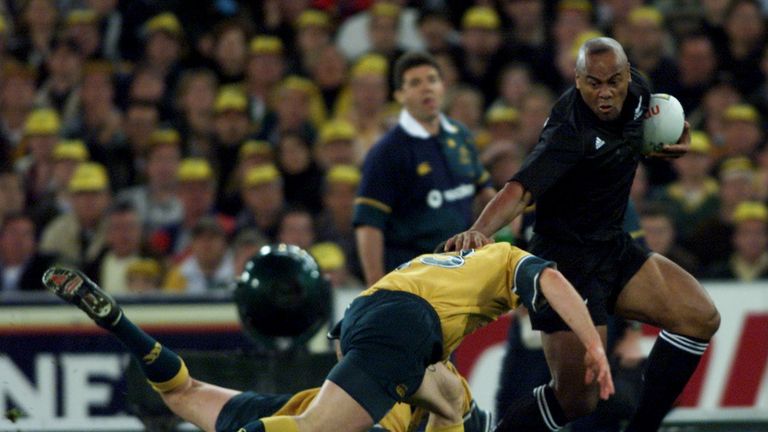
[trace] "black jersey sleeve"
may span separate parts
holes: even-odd
[[[542,132],[538,143],[524,161],[520,170],[510,179],[520,182],[525,189],[533,195],[534,200],[545,192],[577,163],[583,156],[584,152],[580,137],[575,129],[569,122],[549,120],[545,126]]]

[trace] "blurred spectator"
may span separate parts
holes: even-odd
[[[644,74],[649,80],[653,92],[672,93],[676,92],[677,68],[675,62],[666,51],[666,45],[668,37],[664,25],[664,18],[657,8],[650,6],[642,6],[631,9],[628,16],[629,30],[629,50],[628,54],[631,64]]]
[[[232,243],[232,247],[234,258],[234,268],[235,276],[237,277],[243,272],[248,261],[254,256],[255,256],[259,249],[266,244],[266,240],[256,231],[252,229],[245,229],[238,233],[235,237]]]
[[[125,23],[123,15],[118,8],[119,0],[87,0],[86,5],[97,13],[101,31],[100,50],[105,59],[115,62],[121,60],[120,43],[123,33],[128,33],[129,29],[125,29]]]
[[[446,92],[446,96],[443,109],[446,115],[454,119],[469,129],[469,130],[475,137],[478,149],[482,149],[487,143],[488,139],[487,135],[481,138],[480,136],[483,131],[483,124],[484,102],[482,93],[473,87],[464,85],[460,85]]]
[[[186,256],[189,252],[189,246],[192,235],[191,234],[198,221],[205,217],[214,217],[228,236],[233,232],[235,226],[233,218],[217,212],[215,207],[216,189],[216,181],[210,165],[204,158],[187,158],[182,160],[179,166],[177,176],[178,183],[177,190],[177,196],[182,205],[183,213],[183,219],[177,224],[167,227],[166,231],[169,235],[171,248],[169,252],[177,258]]]
[[[768,210],[762,202],[747,201],[739,204],[736,208],[733,215],[734,231],[732,236],[733,252],[726,261],[716,263],[707,276],[718,279],[731,279],[743,282],[768,279]]]
[[[498,96],[493,102],[494,107],[498,105],[520,109],[524,101],[525,97],[531,89],[533,83],[530,70],[526,64],[517,62],[507,64],[500,74],[499,83]]]
[[[171,291],[198,294],[217,289],[227,289],[231,286],[235,279],[234,259],[232,253],[228,251],[226,233],[215,218],[205,217],[198,221],[192,231],[191,254],[180,262],[169,269],[163,284],[163,289]]]
[[[432,54],[451,51],[458,43],[458,33],[456,32],[450,19],[446,14],[438,10],[426,10],[421,12],[418,21],[418,30],[421,37],[424,42],[424,49]]]
[[[396,60],[406,51],[400,44],[397,38],[397,31],[402,9],[400,5],[392,2],[379,1],[374,3],[368,10],[370,18],[368,22],[368,34],[371,44],[369,52],[378,54],[387,59],[389,65],[393,65]]]
[[[95,259],[105,246],[106,234],[106,223],[105,214],[110,204],[111,198],[107,174],[103,165],[91,162],[85,162],[78,166],[69,183],[68,188],[73,211],[58,216],[54,219],[43,229],[40,245],[40,252],[55,254],[65,263],[73,266],[80,267]]]
[[[331,43],[319,48],[315,55],[316,57],[312,63],[310,68],[309,75],[311,79],[317,86],[322,96],[326,112],[331,112],[334,110],[336,101],[344,88],[347,78],[347,64],[346,60],[337,47]]]
[[[144,25],[144,52],[141,61],[145,66],[150,68],[162,78],[169,89],[174,89],[181,72],[181,59],[185,48],[184,37],[184,31],[178,19],[173,13],[163,12],[146,21]]]
[[[397,43],[405,49],[413,50],[425,48],[419,35],[417,27],[419,12],[414,8],[402,7],[406,2],[402,0],[375,0],[368,10],[360,12],[344,20],[339,27],[336,37],[336,43],[348,59],[354,59],[371,50],[372,44],[371,37],[368,31],[372,17],[372,11],[376,3],[382,3],[386,5],[391,4],[402,8],[397,23]]]
[[[33,110],[26,119],[21,142],[17,150],[19,156],[15,164],[16,169],[22,173],[25,179],[26,196],[27,202],[34,202],[42,197],[46,192],[53,169],[53,162],[52,158],[53,150],[59,138],[58,136],[61,128],[60,118],[54,110],[46,108]]]
[[[252,122],[259,128],[263,127],[264,118],[271,107],[269,106],[272,95],[284,75],[286,67],[285,50],[283,41],[277,37],[268,35],[258,35],[250,41],[249,50],[250,55],[247,64],[244,86],[249,102],[249,116]]]
[[[504,141],[512,144],[519,153],[520,147],[518,143],[520,126],[520,116],[519,112],[516,108],[499,105],[495,105],[487,110],[484,117],[484,122],[489,136],[490,144],[492,144],[500,141]]]
[[[142,241],[143,235],[141,219],[137,211],[130,203],[116,201],[114,205],[106,211],[105,219],[106,223],[106,230],[104,247],[97,257],[84,265],[83,269],[94,281],[111,293],[125,293],[129,291],[127,281],[127,270],[129,266],[140,259],[142,252]]]
[[[218,84],[214,73],[209,70],[200,68],[187,70],[183,72],[176,88],[176,99],[175,103],[176,113],[176,124],[184,143],[185,153],[194,156],[203,156],[211,154],[212,139],[213,135],[214,105],[216,99]]]
[[[114,182],[113,187],[117,192],[129,186],[133,186],[137,183],[146,164],[145,156],[146,150],[149,146],[153,132],[158,129],[160,122],[159,108],[154,104],[142,101],[132,101],[125,110],[123,128],[125,140],[122,145],[107,152],[107,160],[106,164],[109,168],[111,180]]]
[[[640,225],[644,235],[645,242],[652,251],[663,255],[679,265],[688,272],[695,276],[699,275],[699,269],[698,260],[689,252],[681,247],[677,244],[675,224],[667,208],[662,205],[647,204],[639,210]]]
[[[708,268],[711,263],[726,260],[732,251],[733,216],[739,204],[746,201],[754,201],[757,192],[754,183],[755,174],[753,165],[749,159],[742,157],[726,159],[719,167],[719,207],[717,215],[705,220],[695,228],[683,246],[687,248],[699,259],[703,268]]]
[[[59,214],[68,212],[72,210],[68,189],[68,184],[79,164],[89,160],[89,153],[82,140],[61,140],[52,151],[53,166],[47,189],[44,195],[30,204],[30,213],[36,226],[43,227]]]
[[[316,131],[316,126],[322,124],[325,120],[326,115],[322,98],[316,86],[310,80],[295,75],[291,75],[282,80],[278,86],[274,95],[274,111],[268,114],[264,121],[258,134],[257,138],[267,140],[275,145],[279,142],[281,134],[289,131],[302,133],[307,139],[314,139]]]
[[[687,118],[693,128],[705,131],[713,141],[716,153],[723,143],[724,113],[728,106],[741,103],[741,97],[736,88],[730,81],[719,81],[707,89],[697,111],[690,113],[685,113]]]
[[[141,258],[128,265],[125,272],[127,292],[141,294],[160,290],[163,275],[160,263],[156,260],[149,258]]]
[[[493,8],[485,6],[474,6],[465,12],[461,22],[461,44],[453,53],[459,70],[460,79],[463,83],[473,86],[482,92],[485,101],[491,101],[497,94],[497,74],[499,70],[494,67],[495,56],[498,54],[502,40],[500,27],[501,22],[497,12]]]
[[[277,146],[276,153],[277,164],[282,174],[285,200],[290,205],[306,207],[312,214],[318,214],[322,206],[320,190],[322,186],[323,172],[315,162],[310,144],[302,135],[291,132],[282,134]]]
[[[160,116],[161,120],[168,120],[172,112],[170,98],[171,93],[165,80],[161,73],[148,65],[140,65],[132,71],[127,92],[127,101],[142,101],[156,105],[159,109]]]
[[[84,64],[78,111],[78,115],[63,126],[65,136],[81,137],[94,152],[94,159],[107,164],[109,160],[108,153],[123,145],[122,122],[122,114],[115,102],[114,70],[110,63],[104,61],[92,62]]]
[[[144,172],[145,182],[126,189],[117,194],[117,200],[131,202],[138,212],[147,235],[151,236],[157,231],[181,221],[183,216],[183,209],[181,203],[176,195],[177,187],[177,172],[181,157],[180,142],[180,137],[177,131],[173,129],[158,129],[152,135],[144,151],[146,163]],[[153,244],[152,249],[165,250],[163,246]]]
[[[677,50],[678,76],[679,87],[673,93],[680,101],[686,113],[693,113],[699,106],[707,89],[712,86],[717,77],[718,61],[717,55],[711,39],[707,34],[700,32],[690,33],[679,38]]]
[[[43,273],[55,262],[55,256],[38,252],[34,222],[30,217],[22,213],[8,213],[0,223],[0,292],[12,292],[38,290],[43,289],[41,281]]]
[[[301,207],[289,207],[282,212],[279,219],[276,240],[280,243],[284,243],[298,246],[305,250],[309,250],[315,242],[316,237],[314,216],[308,210]]]
[[[717,215],[719,204],[718,192],[719,188],[717,180],[709,176],[713,163],[711,142],[706,133],[699,131],[692,131],[690,149],[688,153],[672,162],[678,179],[666,186],[661,190],[657,199],[665,204],[669,209],[678,233],[678,240],[683,243],[687,242],[695,228],[704,221]]]
[[[318,241],[332,242],[341,248],[345,256],[348,258],[348,270],[358,278],[362,278],[362,270],[358,258],[352,221],[355,196],[361,177],[361,171],[354,165],[335,165],[326,174],[323,185],[323,212],[318,216],[317,223]]]
[[[326,12],[315,9],[308,9],[300,14],[294,23],[296,31],[295,47],[295,57],[291,66],[291,72],[295,74],[306,75],[315,67],[315,63],[319,57],[318,55],[324,47],[331,44],[333,30],[330,16]]]
[[[246,172],[241,187],[243,209],[237,216],[237,230],[239,231],[245,228],[254,228],[270,242],[274,242],[276,237],[279,219],[285,205],[283,187],[283,181],[279,171],[274,165],[269,164],[253,168]]]
[[[95,10],[91,9],[71,9],[67,14],[64,21],[63,37],[69,40],[78,47],[80,53],[84,60],[106,59],[101,49],[102,36],[100,30],[99,16]]]
[[[46,78],[40,85],[36,96],[35,105],[53,108],[61,115],[63,124],[74,121],[78,114],[79,96],[79,87],[82,76],[83,56],[78,47],[70,40],[60,38],[55,41],[50,53],[46,59],[46,69],[48,74]]]
[[[14,55],[22,61],[35,68],[42,66],[49,54],[53,41],[57,34],[59,14],[56,3],[49,0],[30,0],[23,3],[18,22],[17,39],[13,48]]]
[[[218,175],[217,180],[219,204],[223,198],[223,190],[235,170],[240,146],[246,141],[252,131],[247,112],[247,99],[244,93],[236,86],[225,86],[220,89],[214,103],[214,122],[212,146],[207,154],[198,155],[211,161],[215,171]]]
[[[547,31],[547,26],[545,20],[545,2],[542,0],[518,0],[504,2],[501,9],[510,21],[511,33],[510,42],[523,48],[527,51],[535,51],[544,48],[548,38]]]
[[[519,170],[523,159],[519,148],[514,142],[506,140],[496,140],[484,149],[480,156],[482,164],[489,172],[492,184],[494,188],[499,189],[503,187],[512,176]]]
[[[519,136],[519,141],[526,155],[530,151],[531,151],[538,141],[542,129],[548,116],[551,108],[555,101],[553,93],[546,87],[539,85],[534,85],[529,92],[525,95],[520,112],[520,122],[521,126]]]
[[[731,75],[742,96],[750,95],[765,78],[760,70],[760,62],[766,39],[766,32],[765,17],[762,12],[760,4],[757,0],[733,0],[726,10],[723,25],[727,38],[727,44],[721,56],[720,68]]]
[[[357,135],[357,131],[351,123],[342,119],[332,119],[325,123],[321,128],[318,140],[315,145],[314,150],[314,156],[317,163],[321,169],[326,171],[336,165],[355,165],[357,161],[354,145],[354,140]]]
[[[0,168],[0,224],[7,215],[15,213],[23,213],[26,209],[26,203],[22,175],[11,167],[3,164]]]
[[[230,215],[236,215],[242,210],[243,206],[241,191],[245,174],[252,168],[268,164],[274,165],[275,161],[274,152],[270,143],[262,140],[247,140],[240,147],[238,154],[236,167],[228,179],[226,184],[223,189],[223,195],[218,195],[221,200],[218,206],[219,210]]]
[[[335,113],[337,117],[345,119],[351,123],[355,129],[356,135],[355,143],[357,162],[361,163],[366,154],[373,145],[386,131],[388,119],[393,113],[388,102],[388,94],[389,88],[387,75],[389,70],[388,62],[385,58],[377,54],[362,56],[352,67],[349,80],[348,93],[342,94]]]
[[[575,59],[573,55],[573,49],[577,44],[577,38],[582,34],[589,31],[596,31],[593,27],[593,5],[587,0],[560,0],[556,5],[554,21],[552,24],[553,50],[553,58],[555,63],[562,62],[562,59],[571,56]],[[561,76],[558,83],[554,83],[553,90],[559,91],[572,85],[574,81],[571,76],[563,77]],[[570,68],[566,71],[571,72]]]
[[[9,160],[18,155],[18,149],[22,140],[25,121],[33,108],[36,88],[37,72],[32,68],[26,65],[11,61],[3,62],[2,73],[2,80],[0,84],[0,157]]]
[[[759,148],[764,142],[764,134],[759,113],[753,106],[746,104],[736,104],[727,107],[723,114],[722,145],[717,154],[720,158],[724,158],[741,156],[750,158],[754,158]]]
[[[248,50],[248,45],[251,35],[251,29],[244,21],[236,19],[227,19],[216,24],[213,31],[213,45],[212,49],[213,69],[220,83],[225,84],[232,84],[239,83],[244,80]]]

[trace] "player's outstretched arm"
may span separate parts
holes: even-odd
[[[600,397],[607,400],[614,392],[614,387],[607,358],[598,332],[594,325],[583,300],[570,283],[559,271],[548,268],[542,271],[540,278],[540,285],[542,293],[546,298],[549,304],[575,333],[586,349],[585,360],[586,373],[585,382],[590,383],[596,380],[600,387]]]
[[[490,237],[503,226],[510,223],[514,218],[521,214],[531,200],[531,194],[525,190],[521,184],[515,181],[511,181],[506,184],[490,201],[470,229],[455,235],[446,241],[445,251],[455,251],[481,247],[492,242]]]

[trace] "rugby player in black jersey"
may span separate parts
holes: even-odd
[[[635,171],[642,154],[643,122],[651,92],[647,83],[630,65],[622,46],[611,38],[602,37],[585,41],[577,57],[575,86],[566,91],[555,104],[543,129],[539,141],[520,169],[486,207],[472,227],[448,240],[445,250],[459,250],[479,247],[491,242],[490,237],[520,214],[527,205],[536,202],[535,234],[529,247],[531,253],[554,262],[583,298],[604,339],[606,319],[609,313],[655,325],[662,329],[648,359],[644,391],[637,411],[626,430],[632,432],[657,430],[696,368],[720,322],[719,314],[707,293],[693,277],[673,262],[636,244],[621,228]],[[540,313],[532,318],[533,327],[543,331],[543,345],[553,378],[552,382],[535,389],[533,393],[513,403],[498,426],[500,431],[554,431],[574,419],[593,411],[598,401],[597,387],[584,382],[583,348],[574,335],[555,314]],[[680,140],[647,157],[675,158],[687,153],[690,141],[687,122]]]

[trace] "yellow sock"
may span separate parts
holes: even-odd
[[[180,362],[180,367],[177,373],[169,380],[162,382],[155,382],[148,380],[153,389],[158,392],[162,393],[171,391],[185,383],[189,377],[189,373],[185,364],[182,359]]]
[[[277,416],[273,417],[269,417],[260,419],[264,425],[266,432],[298,432],[298,426],[293,418],[289,416]]]
[[[434,427],[428,424],[426,428],[426,432],[464,432],[464,426],[463,422],[457,424],[446,426],[438,427]]]

